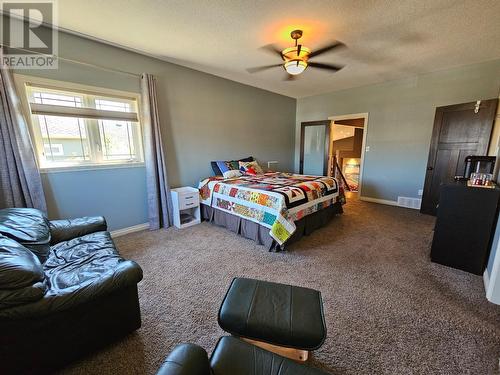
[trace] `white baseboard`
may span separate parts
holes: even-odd
[[[120,229],[112,231],[110,233],[112,237],[117,237],[132,233],[149,229],[149,223],[143,223],[137,225]]]
[[[374,198],[361,196],[359,198],[360,200],[369,202],[382,204],[394,206],[398,206],[398,205],[397,201],[387,200]]]
[[[483,280],[486,293],[488,300],[489,288],[490,278],[489,276],[488,269],[486,268],[483,274]]]

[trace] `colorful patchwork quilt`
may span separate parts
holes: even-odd
[[[200,182],[199,186],[202,203],[223,211],[230,213],[255,222],[269,228],[271,236],[281,245],[296,231],[295,222],[305,216],[313,213],[329,206],[335,202],[339,195],[339,187],[336,179],[332,177],[312,176],[275,172],[258,175],[246,175],[228,179],[218,176],[208,178]]]

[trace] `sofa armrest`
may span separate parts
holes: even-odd
[[[100,231],[107,231],[107,224],[105,218],[102,216],[97,216],[93,217],[85,217],[72,219],[56,220],[49,221],[50,226],[51,238],[50,244],[53,245],[63,241],[67,241],[72,239],[78,237]]]
[[[156,375],[209,375],[211,374],[208,356],[205,350],[199,346],[194,344],[182,344],[177,346],[176,346],[166,359],[158,371]]]

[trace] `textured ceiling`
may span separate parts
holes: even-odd
[[[293,97],[302,97],[406,77],[421,73],[500,58],[500,0],[323,0],[286,1],[248,0],[180,0],[176,1],[154,0],[59,0],[59,23],[61,27],[146,53],[165,60],[240,82]],[[285,72],[280,68],[250,75],[245,69],[250,67],[279,63],[279,58],[258,49],[263,45],[274,43],[283,48],[290,45],[289,32],[295,28],[304,29],[303,45],[313,49],[338,39],[347,45],[348,49],[323,55],[314,61],[345,64],[345,68],[337,73],[308,69],[297,81],[282,81]]]

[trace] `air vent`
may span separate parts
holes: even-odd
[[[417,198],[406,197],[402,197],[398,197],[397,205],[402,207],[414,209],[420,209],[421,203],[421,199]]]

